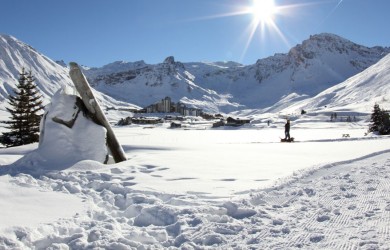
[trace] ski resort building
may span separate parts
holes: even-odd
[[[184,116],[200,116],[202,112],[202,110],[200,109],[187,107],[185,104],[178,102],[179,103],[172,102],[171,98],[169,97],[165,97],[165,98],[161,100],[161,101],[154,104],[148,106],[144,109],[146,113],[178,113]]]

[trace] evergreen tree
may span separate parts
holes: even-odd
[[[375,103],[373,112],[371,115],[371,122],[369,126],[369,132],[377,132],[380,134],[389,134],[390,132],[390,123],[389,114],[385,111],[380,109],[379,105]]]
[[[30,71],[27,75],[22,68],[17,87],[14,91],[14,95],[10,95],[8,103],[11,107],[6,109],[11,115],[11,120],[7,122],[10,132],[4,133],[1,142],[7,146],[17,146],[31,143],[39,141],[39,127],[41,116],[40,118],[39,111],[43,110],[42,101],[42,96],[34,83],[35,80]]]
[[[382,112],[378,104],[375,104],[374,107],[373,111],[371,115],[371,119],[370,122],[371,122],[369,126],[369,132],[372,132],[379,131],[379,127],[381,126],[382,120]]]
[[[390,134],[390,118],[389,113],[383,110],[382,111],[382,123],[380,127],[379,128],[379,133],[382,135]]]

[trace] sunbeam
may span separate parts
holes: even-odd
[[[199,21],[240,16],[251,16],[251,18],[246,29],[244,29],[243,34],[245,36],[242,48],[242,53],[240,53],[240,61],[244,61],[248,51],[257,36],[262,43],[258,46],[262,46],[273,34],[289,48],[292,46],[282,29],[278,24],[278,18],[282,16],[287,17],[291,17],[302,8],[308,7],[325,3],[329,3],[329,0],[313,2],[306,2],[284,5],[279,4],[274,0],[247,0],[245,6],[243,2],[233,5],[230,12],[220,13],[213,15],[188,19],[185,21]],[[335,9],[343,2],[343,0],[339,0],[338,4]]]
[[[330,11],[319,25],[319,26],[326,22],[331,15],[338,9],[344,0],[339,0],[335,7]]]

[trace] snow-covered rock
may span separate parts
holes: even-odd
[[[97,124],[88,116],[88,112],[79,97],[67,94],[64,88],[54,95],[50,104],[46,107],[46,111],[41,122],[41,129],[40,140],[38,149],[26,155],[11,166],[11,172],[37,172],[51,170],[61,170],[71,166],[82,160],[91,160],[103,163],[107,160],[108,150],[106,144],[106,129],[102,126]]]

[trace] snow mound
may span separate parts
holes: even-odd
[[[44,170],[61,170],[70,167],[83,160],[91,160],[103,163],[107,160],[108,150],[106,144],[106,129],[102,126],[98,125],[89,118],[82,102],[80,98],[74,95],[68,95],[66,89],[62,89],[55,94],[47,108],[41,123],[41,133],[39,147],[16,162],[11,166],[12,172],[34,172]]]

